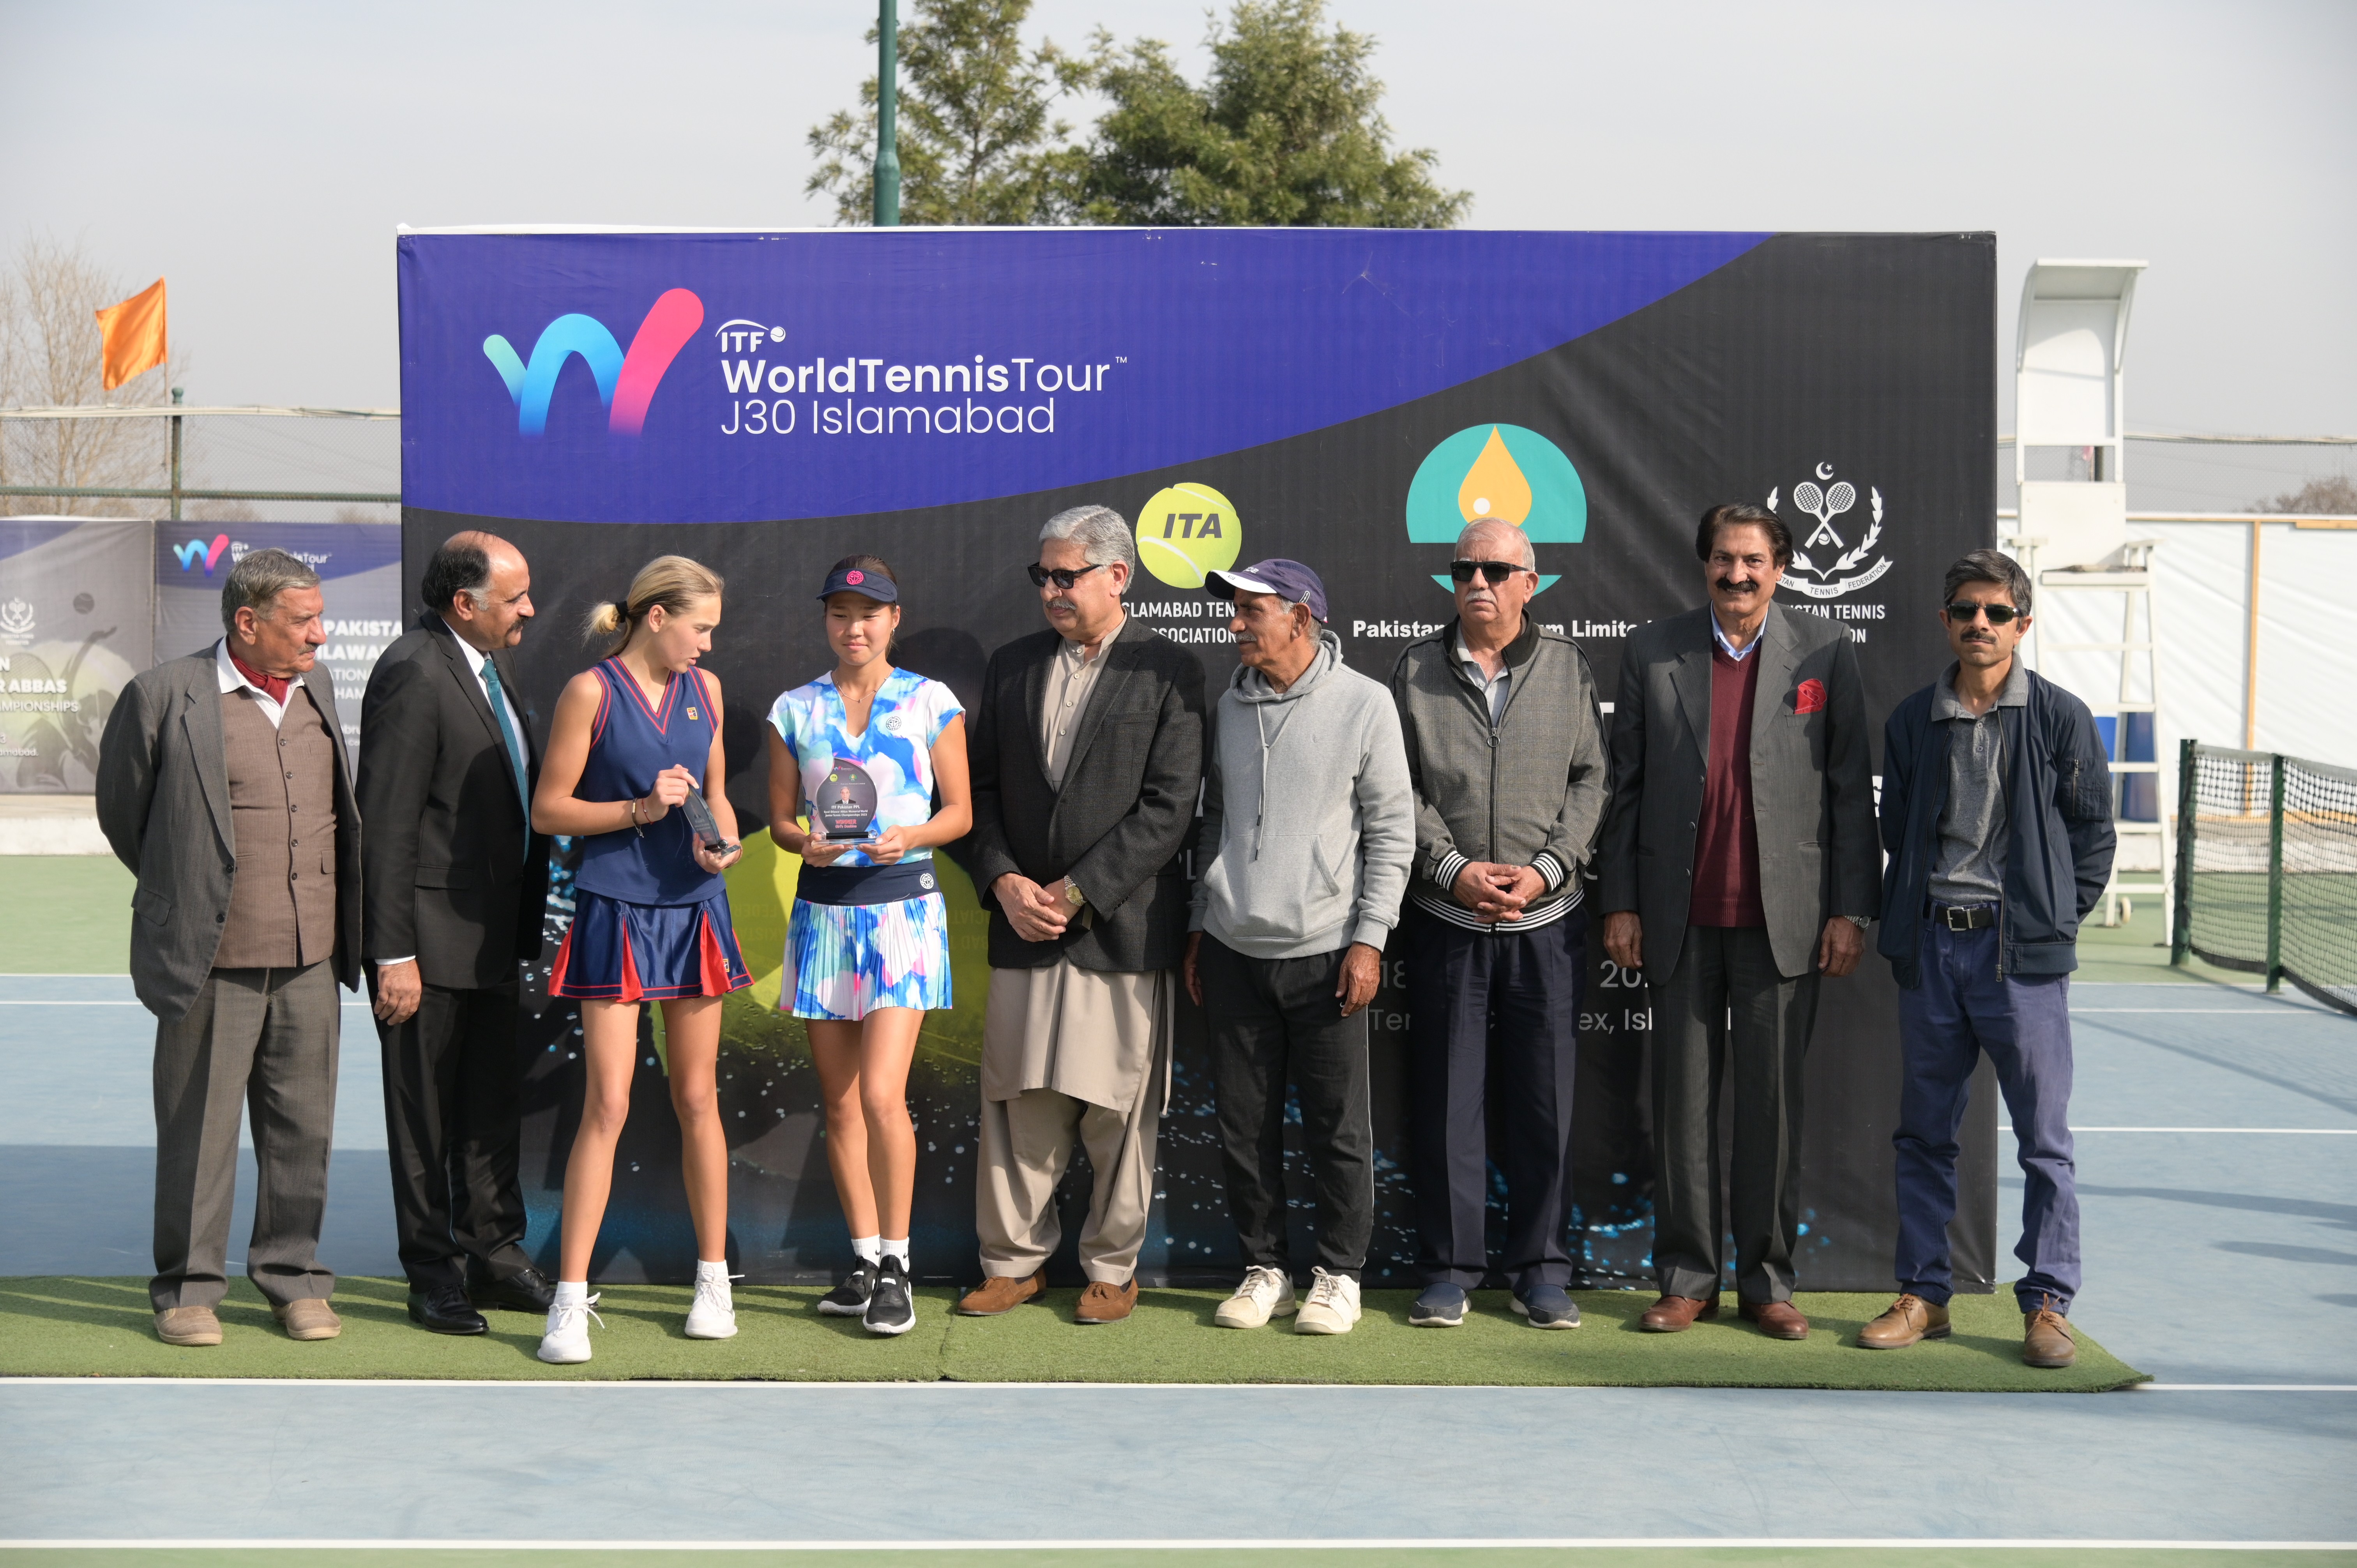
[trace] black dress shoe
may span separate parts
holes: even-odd
[[[434,1333],[460,1336],[486,1334],[489,1323],[469,1303],[463,1289],[456,1284],[438,1286],[421,1292],[413,1289],[408,1297],[407,1308],[410,1318]]]
[[[554,1285],[538,1268],[527,1266],[511,1276],[472,1286],[470,1292],[476,1305],[545,1315],[554,1302]]]

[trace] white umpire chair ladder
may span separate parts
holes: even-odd
[[[2121,924],[2136,893],[2158,896],[2164,929],[2168,929],[2174,858],[2170,845],[2171,792],[2161,788],[2166,749],[2159,735],[2153,555],[2158,541],[2128,539],[2125,475],[2124,357],[2133,295],[2143,261],[2040,260],[2025,277],[2017,337],[2016,474],[2020,498],[2017,535],[2003,542],[2018,554],[2041,598],[2056,593],[2116,593],[2124,601],[2117,640],[2056,641],[2032,628],[2023,650],[2031,668],[2057,655],[2102,655],[2117,678],[2091,688],[2085,661],[2070,660],[2082,678],[2073,685],[2095,714],[2113,719],[2114,776],[2153,776],[2157,821],[2121,820],[2125,784],[2115,784],[2115,827],[2124,843],[2153,841],[2157,870],[2114,871],[2099,905],[2104,926]],[[2074,448],[2084,454],[2083,471],[2061,479],[2029,478],[2030,448]],[[2153,714],[2152,760],[2125,761],[2130,714]]]

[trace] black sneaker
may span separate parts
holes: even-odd
[[[821,1298],[817,1309],[823,1316],[860,1316],[865,1314],[877,1283],[879,1264],[859,1259],[849,1277]]]
[[[1462,1288],[1448,1283],[1443,1282],[1431,1284],[1416,1298],[1410,1309],[1410,1324],[1415,1326],[1458,1326],[1462,1325],[1469,1302],[1468,1294]]]
[[[915,1323],[911,1294],[903,1264],[896,1258],[887,1257],[875,1268],[874,1283],[863,1317],[863,1326],[871,1333],[894,1337],[910,1330]]]

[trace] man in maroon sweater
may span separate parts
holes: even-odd
[[[1846,976],[1856,968],[1880,891],[1866,714],[1850,636],[1837,622],[1779,608],[1772,596],[1792,552],[1786,525],[1760,507],[1735,503],[1705,513],[1695,541],[1710,603],[1638,628],[1624,651],[1612,740],[1612,805],[1598,850],[1599,899],[1607,952],[1617,965],[1645,971],[1653,1011],[1652,1074],[1657,1162],[1654,1260],[1663,1296],[1641,1319],[1644,1329],[1668,1333],[1717,1315],[1721,1286],[1721,1186],[1717,1126],[1721,1063],[1731,1059],[1734,1136],[1730,1194],[1740,1313],[1773,1337],[1804,1339],[1809,1325],[1791,1303],[1798,1227],[1802,1071],[1821,975]]]

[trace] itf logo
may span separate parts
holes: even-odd
[[[222,533],[216,536],[209,544],[200,539],[193,539],[183,544],[171,547],[184,573],[193,570],[201,561],[205,575],[211,575],[217,563],[230,544],[229,535]]]
[[[585,314],[565,314],[550,322],[536,340],[527,364],[502,336],[494,333],[484,340],[483,351],[500,374],[518,410],[519,434],[535,438],[544,433],[550,402],[565,360],[577,353],[589,368],[608,414],[608,433],[635,437],[640,434],[651,397],[680,349],[699,329],[705,314],[700,297],[685,288],[673,288],[661,295],[640,324],[626,354],[605,325]]]

